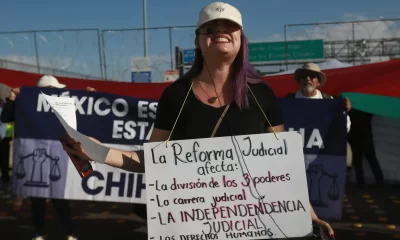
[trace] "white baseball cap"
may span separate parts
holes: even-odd
[[[61,84],[55,77],[49,75],[45,75],[41,77],[37,84],[37,87],[48,87],[61,88],[65,88],[66,86],[65,84]]]
[[[232,21],[233,22],[237,24],[243,29],[242,18],[241,14],[238,9],[227,3],[221,2],[214,2],[204,7],[200,12],[196,30],[198,29],[204,24],[211,21],[219,19]]]

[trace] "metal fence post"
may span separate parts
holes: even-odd
[[[352,50],[353,62],[353,66],[355,66],[356,57],[355,46],[355,24],[356,23],[352,22]]]
[[[103,59],[101,50],[102,46],[102,43],[100,39],[100,31],[101,30],[97,29],[98,45],[98,49],[99,59],[100,69],[101,79],[104,80],[103,69],[103,62],[102,58]]]
[[[39,75],[40,73],[40,64],[38,50],[37,37],[37,33],[36,31],[32,32],[34,33],[34,44],[36,59],[37,67],[37,71]]]
[[[104,62],[103,60],[104,68],[104,80],[108,80],[107,71],[106,57],[105,48],[106,44],[105,46],[104,36],[104,32],[105,32],[103,29],[101,36],[102,42],[101,40],[102,44],[103,56]]]
[[[287,26],[285,23],[284,27],[284,31],[285,47],[285,58],[286,66],[286,70],[288,70],[288,51],[287,36]]]
[[[170,53],[171,69],[169,70],[173,70],[174,69],[173,66],[173,51],[172,47],[173,49],[172,36],[172,29],[171,27],[167,28],[169,29],[169,35],[170,49]]]

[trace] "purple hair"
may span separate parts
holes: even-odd
[[[258,83],[263,82],[259,75],[255,69],[248,61],[248,41],[245,35],[242,32],[241,37],[241,45],[238,53],[233,63],[233,71],[232,76],[235,81],[234,83],[236,90],[234,93],[234,100],[239,109],[247,108],[249,104],[248,101],[248,88],[247,83]],[[187,72],[183,78],[192,78],[198,76],[202,70],[204,60],[200,48],[196,48],[195,53],[195,58],[191,69]]]

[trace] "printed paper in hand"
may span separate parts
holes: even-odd
[[[59,113],[59,114],[66,123],[72,128],[76,130],[77,126],[76,113],[75,102],[74,98],[66,97],[61,97],[51,96],[47,95],[42,92],[43,95],[54,111]]]
[[[65,97],[59,97],[51,96],[47,95],[42,92],[47,102],[49,103],[55,114],[69,135],[77,141],[81,143],[84,150],[88,157],[97,162],[104,163],[107,155],[110,149],[102,145],[98,144],[91,140],[86,136],[82,134],[76,130],[77,126],[75,102],[73,98]]]

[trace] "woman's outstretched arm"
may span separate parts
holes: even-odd
[[[90,159],[85,153],[84,147],[80,144],[78,145],[74,142],[67,143],[64,148],[67,152],[85,160],[89,161],[93,161],[102,163],[128,171],[135,172],[144,172],[144,154],[143,150],[133,151],[125,151],[114,148],[110,148],[110,149],[105,159]],[[154,128],[151,136],[149,142],[158,142],[167,140],[169,136],[170,131]],[[101,142],[96,139],[90,137],[88,138],[98,144],[103,145]],[[75,141],[71,137],[68,141]],[[73,147],[66,147],[71,145],[74,144]]]

